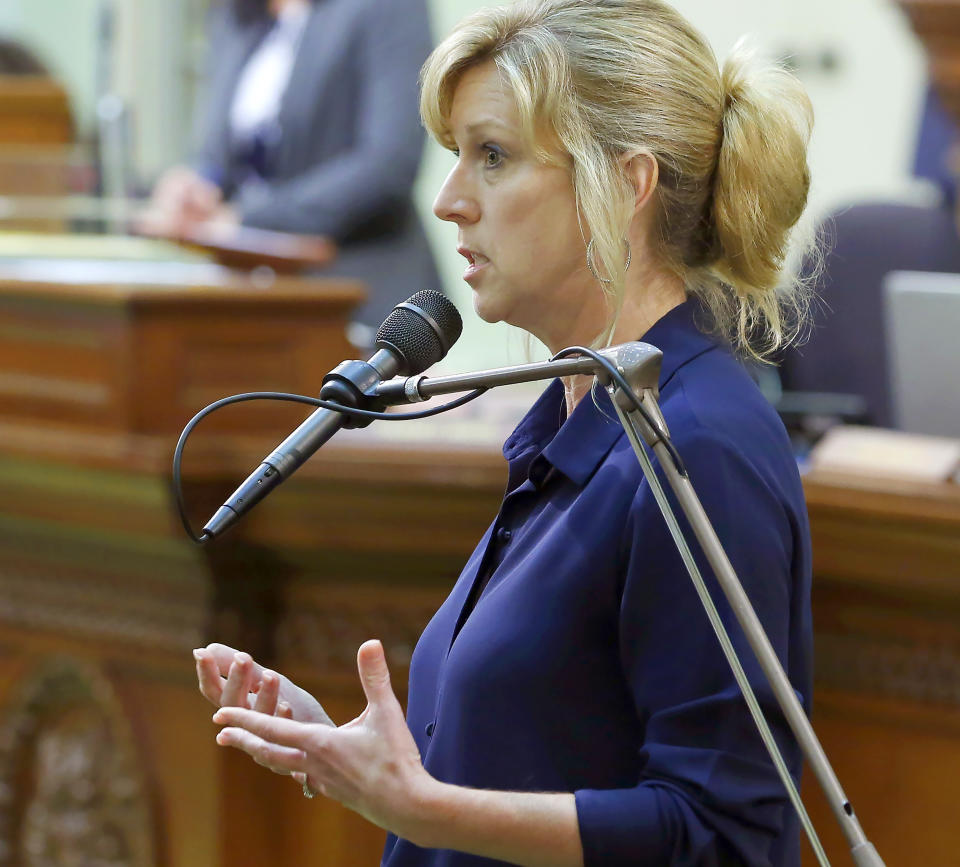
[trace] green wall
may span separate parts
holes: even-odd
[[[92,118],[95,88],[96,44],[96,14],[100,0],[0,0],[0,32],[6,37],[20,38],[68,88],[77,117]]]

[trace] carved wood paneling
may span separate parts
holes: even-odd
[[[953,820],[955,780],[960,768],[960,492],[955,485],[927,485],[856,478],[813,476],[804,480],[813,536],[814,580],[813,584],[815,675],[813,724],[865,830],[888,865],[946,864],[955,862],[960,836]],[[851,864],[845,841],[811,774],[806,775],[807,806],[833,864]],[[804,865],[816,863],[809,849],[804,850]]]
[[[840,635],[818,632],[816,640],[816,680],[819,687],[841,691],[897,699],[907,702],[960,707],[960,643],[955,639],[948,641],[928,640],[914,641],[885,636],[871,640],[857,635]]]
[[[131,580],[131,576],[83,574],[65,568],[61,573],[17,568],[7,563],[0,566],[0,620],[23,627],[83,638],[111,641],[176,652],[188,651],[202,643],[207,618],[202,588],[148,587]]]
[[[312,669],[316,676],[356,678],[356,651],[365,640],[376,638],[382,640],[394,680],[401,690],[405,688],[406,671],[419,636],[443,600],[445,594],[443,589],[398,588],[323,584],[294,587],[286,598],[286,612],[277,629],[278,659],[301,669]]]
[[[21,683],[0,718],[0,864],[12,867],[153,867],[157,864],[154,842],[154,817],[134,739],[125,722],[124,711],[106,678],[93,668],[68,659],[51,660]]]

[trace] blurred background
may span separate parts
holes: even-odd
[[[913,172],[927,79],[923,49],[902,10],[891,0],[846,0],[841,5],[827,0],[754,2],[739,0],[733,5],[681,0],[676,5],[706,33],[721,61],[740,36],[750,33],[767,54],[787,59],[810,91],[817,115],[811,157],[814,182],[810,210],[817,217],[864,198],[928,202],[936,193]],[[198,144],[193,122],[202,87],[207,44],[205,26],[210,0],[171,0],[162,4],[125,0],[34,0],[6,0],[0,9],[0,27],[7,38],[17,40],[34,53],[67,92],[77,151],[72,183],[78,192],[96,189],[97,153],[118,125],[122,128],[120,182],[124,192],[147,191],[166,168],[189,159]],[[469,289],[461,280],[461,259],[455,252],[456,228],[433,218],[430,206],[452,160],[435,142],[428,142],[416,184],[415,199],[439,265],[443,286],[462,308],[469,309]],[[468,316],[467,331],[456,350],[465,365],[502,360],[508,327],[486,326]],[[457,20],[484,4],[465,0],[429,0],[430,26],[434,38],[448,31]],[[398,287],[399,294],[422,287]],[[121,116],[111,125],[114,111]]]
[[[334,805],[303,800],[298,787],[216,747],[206,705],[196,692],[190,649],[216,640],[241,648],[320,695],[334,719],[346,720],[362,707],[353,659],[363,639],[381,637],[401,692],[414,643],[499,505],[504,480],[500,444],[538,389],[517,386],[432,421],[345,431],[227,536],[201,548],[190,541],[178,515],[176,489],[182,482],[189,530],[198,527],[305,413],[288,404],[230,406],[200,424],[184,452],[181,480],[170,469],[176,438],[194,412],[228,394],[261,389],[316,394],[325,373],[345,358],[367,357],[376,326],[395,304],[421,288],[442,288],[464,315],[464,334],[440,368],[451,373],[542,358],[546,352],[509,328],[476,319],[452,225],[434,219],[430,206],[454,158],[423,135],[416,113],[416,73],[432,44],[481,3],[474,0],[4,0],[0,5],[0,865],[378,864],[383,833]],[[706,33],[721,61],[742,35],[803,79],[816,110],[809,219],[825,253],[810,341],[753,373],[791,432],[804,478],[814,540],[816,654],[815,725],[870,837],[888,865],[953,864],[960,844],[954,801],[960,761],[960,245],[956,213],[956,126],[960,116],[960,0],[677,0],[675,5]],[[834,864],[851,862],[813,780],[805,793]],[[813,261],[796,262],[806,276],[817,274]]]

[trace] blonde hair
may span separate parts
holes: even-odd
[[[602,287],[612,296],[614,322],[625,284],[625,236],[632,219],[635,191],[620,163],[623,154],[647,150],[658,162],[656,255],[711,312],[714,328],[729,338],[736,349],[760,359],[792,340],[806,316],[807,294],[803,285],[783,280],[792,230],[805,208],[810,179],[806,156],[813,121],[812,106],[800,82],[779,67],[761,65],[741,42],[720,70],[708,42],[676,10],[660,0],[521,0],[509,6],[483,9],[462,21],[428,58],[421,75],[421,112],[425,126],[444,146],[453,146],[448,121],[456,85],[465,69],[491,59],[513,91],[525,132],[543,161],[551,159],[544,134],[548,130],[572,159],[572,181],[579,209],[594,244],[593,262],[611,280]]]

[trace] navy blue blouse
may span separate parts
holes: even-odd
[[[411,663],[407,720],[429,773],[447,783],[492,790],[574,793],[586,866],[742,865],[799,866],[799,825],[608,398],[602,391],[582,399],[568,420],[560,382],[548,387],[504,445],[510,475],[502,508],[419,641]],[[660,406],[700,498],[799,696],[809,711],[811,683],[810,540],[802,487],[784,428],[743,368],[721,343],[697,330],[691,301],[669,311],[643,338],[664,351]],[[710,576],[708,584],[793,774],[799,778],[801,755],[721,591]],[[391,867],[469,867],[503,863],[453,851],[425,850],[390,835],[381,864]],[[712,574],[701,556],[703,575]]]

